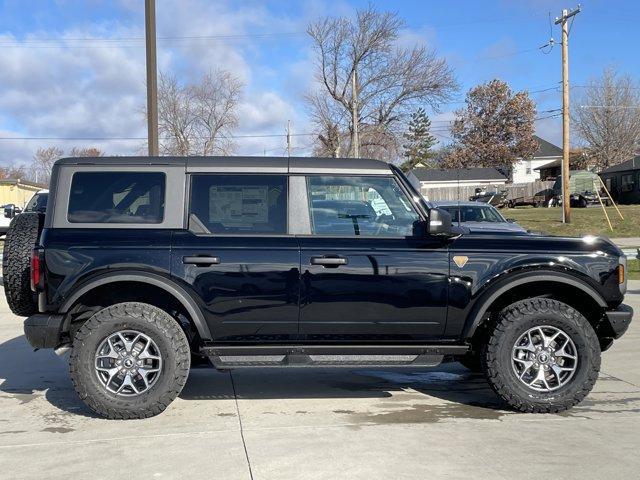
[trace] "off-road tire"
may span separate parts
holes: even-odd
[[[160,414],[179,395],[186,382],[190,367],[190,350],[187,338],[177,321],[164,311],[151,305],[137,302],[128,302],[114,305],[100,310],[87,320],[75,334],[69,362],[71,375],[76,391],[85,404],[99,415],[109,419],[139,419],[151,417]],[[133,330],[141,332],[150,337],[157,344],[163,360],[160,376],[150,389],[137,396],[120,396],[107,390],[100,381],[94,367],[96,352],[103,341],[111,334],[122,330]]]
[[[599,341],[592,327],[583,315],[568,305],[555,300],[544,298],[533,298],[514,303],[501,311],[490,336],[483,359],[487,379],[491,387],[509,406],[519,411],[533,413],[557,413],[568,409],[581,402],[592,389],[597,379],[601,363]],[[571,337],[577,350],[578,362],[577,369],[569,382],[558,389],[548,392],[540,392],[526,387],[517,377],[511,364],[512,348],[519,337],[531,327],[549,325],[562,330]]]
[[[11,311],[18,316],[30,316],[38,311],[36,297],[30,286],[30,272],[31,252],[38,240],[41,222],[40,213],[22,213],[13,218],[5,238],[3,256],[3,280],[6,299]]]

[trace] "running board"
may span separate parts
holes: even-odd
[[[310,367],[341,366],[345,367],[362,366],[437,366],[443,361],[445,355],[459,355],[468,352],[468,346],[459,345],[439,346],[345,346],[341,345],[282,346],[262,345],[264,346],[227,346],[205,347],[201,349],[201,353],[208,356],[216,368],[263,367]]]

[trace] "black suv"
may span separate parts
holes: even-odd
[[[181,392],[193,361],[207,358],[218,368],[251,366],[380,365],[434,366],[453,358],[472,369],[483,371],[494,390],[514,409],[529,412],[558,412],[579,403],[594,386],[600,366],[600,353],[627,330],[633,311],[622,303],[626,287],[624,255],[611,241],[596,237],[572,238],[473,232],[452,226],[449,213],[428,206],[398,168],[382,162],[361,159],[188,157],[65,158],[55,163],[46,215],[36,213],[17,215],[8,235],[4,258],[5,290],[13,312],[26,316],[25,335],[33,347],[70,351],[70,372],[79,396],[98,414],[111,418],[141,418],[159,414]]]

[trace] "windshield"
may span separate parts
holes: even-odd
[[[46,210],[48,195],[47,193],[36,193],[27,204],[24,211],[27,212],[42,212]]]
[[[452,222],[458,222],[462,223],[469,222],[479,222],[502,223],[507,222],[494,207],[486,206],[468,206],[462,205],[460,206],[447,206],[439,207],[451,214],[452,218]]]

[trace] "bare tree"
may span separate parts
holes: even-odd
[[[449,167],[510,167],[519,158],[530,158],[539,146],[533,137],[534,131],[535,105],[526,92],[518,92],[514,94],[506,83],[496,78],[487,83],[476,86],[466,94],[466,106],[458,110],[451,131],[454,141],[452,150],[444,164]]]
[[[195,155],[230,154],[235,147],[231,135],[234,128],[238,126],[237,108],[243,86],[239,79],[227,71],[217,70],[204,75],[198,84],[181,85],[175,76],[160,74],[158,99],[159,119],[159,129],[161,148],[164,154],[177,155]]]
[[[0,166],[0,179],[25,179],[32,180],[32,175],[24,165],[10,165],[6,166]]]
[[[104,152],[99,149],[95,147],[74,147],[69,151],[69,156],[74,157],[99,157],[104,156]]]
[[[65,156],[65,152],[60,147],[48,147],[44,148],[38,148],[32,159],[31,164],[27,167],[20,167],[16,168],[12,167],[8,170],[13,178],[19,178],[28,179],[39,183],[46,184],[49,182],[53,165],[55,161]],[[72,147],[67,156],[76,157],[99,157],[104,155],[104,152],[95,147]],[[0,171],[0,175],[5,174]]]
[[[420,106],[429,106],[436,109],[440,103],[448,100],[458,87],[451,70],[444,59],[437,56],[436,52],[423,46],[408,48],[398,45],[399,34],[405,25],[396,13],[378,12],[371,6],[363,10],[358,10],[353,21],[343,17],[323,19],[309,25],[307,31],[312,40],[316,54],[316,72],[317,88],[307,95],[313,121],[326,140],[327,132],[338,130],[343,138],[349,138],[348,145],[341,141],[339,147],[339,154],[344,155],[353,151],[352,145],[353,123],[351,114],[354,103],[352,92],[352,77],[356,76],[357,105],[362,149],[361,154],[387,159],[397,156],[400,150],[398,138],[401,129],[395,127],[406,122],[411,112]],[[336,145],[332,143],[328,149],[332,152],[336,152]]]
[[[50,178],[53,165],[56,161],[64,156],[63,150],[57,147],[49,147],[45,148],[38,148],[32,159],[31,172],[31,176],[34,181],[45,184],[48,184]]]
[[[640,145],[640,85],[627,75],[619,75],[613,68],[608,68],[603,73],[601,77],[591,80],[585,90],[574,99],[571,115],[573,125],[580,138],[585,142],[589,156],[600,169],[623,162],[633,157]]]

